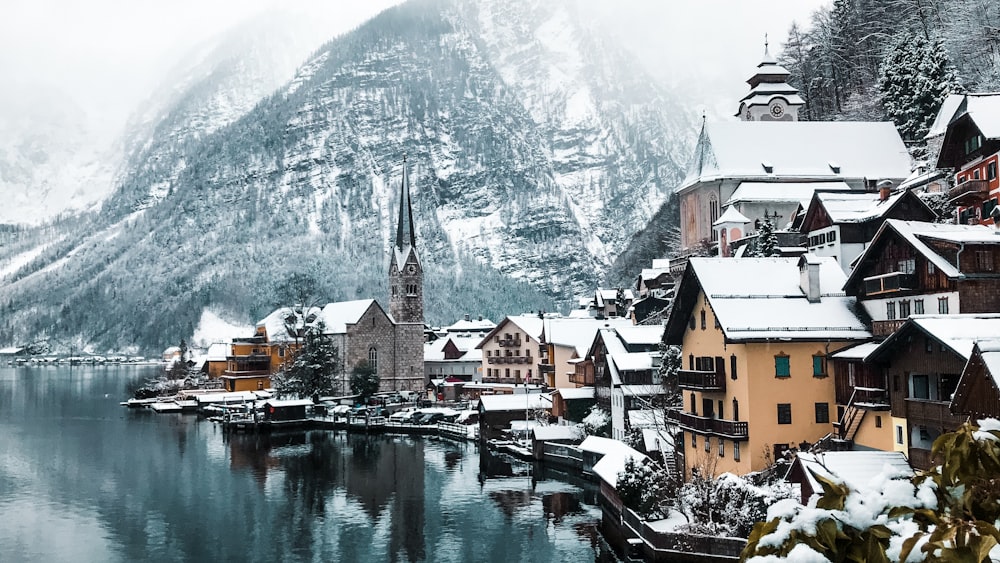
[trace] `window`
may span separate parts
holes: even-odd
[[[917,399],[924,399],[926,400],[930,398],[929,391],[929,382],[927,374],[916,374],[911,376],[911,397]]]
[[[899,318],[902,319],[908,318],[910,316],[911,302],[910,300],[901,300],[899,303]]]
[[[983,203],[982,208],[982,217],[989,218],[997,206],[998,202],[998,198],[994,197]]]
[[[734,398],[732,402],[733,402],[732,411],[733,420],[735,421],[739,421],[739,405],[738,400]]]
[[[507,378],[510,378],[510,368],[505,368],[505,372],[504,376]]]
[[[695,368],[695,360],[693,354],[689,354],[689,370],[694,370]]]
[[[731,373],[731,379],[736,380],[737,378],[737,357],[733,354],[730,359]]]
[[[832,242],[836,241],[837,236],[837,232],[836,231],[832,231],[827,234],[827,241],[832,243]]]
[[[988,250],[980,250],[975,252],[976,262],[977,271],[994,271],[994,266],[992,252]]]
[[[368,352],[368,363],[372,370],[377,372],[378,368],[378,356],[376,347],[371,347]]]
[[[785,355],[777,355],[774,357],[775,363],[775,377],[790,377],[790,367],[789,356]]]
[[[914,257],[909,259],[901,260],[898,261],[898,271],[902,273],[910,274],[915,272],[915,261]]]
[[[887,320],[894,320],[896,317],[896,305],[894,301],[890,301],[886,303],[886,316]]]
[[[718,442],[719,444],[719,449],[718,453],[719,457],[724,457],[725,454],[724,441],[723,439],[719,438]]]
[[[713,372],[716,371],[715,368],[713,357],[709,356],[705,356],[696,358],[695,365],[695,369],[699,371]]]
[[[924,314],[924,303],[923,299],[916,299],[913,303],[913,314],[920,315]]]
[[[896,432],[896,443],[900,445],[904,444],[904,437],[903,428],[900,424],[895,426]]]
[[[710,218],[709,225],[713,225],[718,220],[719,216],[719,203],[714,194],[713,194],[710,199],[709,205],[710,209]],[[718,234],[716,230],[713,227],[711,230],[711,240],[713,241],[717,240]]]
[[[936,271],[934,264],[928,260],[927,265],[927,271],[928,275],[934,275]]]
[[[777,404],[777,420],[778,424],[787,425],[792,423],[791,404],[784,403],[786,404]]]
[[[740,461],[740,443],[736,441],[734,441],[733,446],[733,459],[736,461]]]
[[[981,148],[982,144],[982,139],[981,135],[976,134],[969,138],[965,142],[965,151],[966,155],[970,154]]]
[[[283,358],[285,355],[285,347],[281,346],[278,350],[278,355]]]
[[[696,448],[697,446],[697,435],[693,433],[691,435],[691,445],[692,449]]]
[[[877,415],[875,418],[875,427],[878,428],[882,428],[882,417]]]
[[[696,321],[694,316],[692,313],[692,315],[689,322],[689,329],[691,330],[695,330],[696,325]]]
[[[690,393],[690,408],[691,414],[697,415],[696,402],[696,398],[694,393]]]
[[[818,244],[822,245],[826,243],[826,233],[821,233],[823,234],[818,235]]]
[[[987,180],[993,180],[997,178],[997,164],[995,161],[988,163],[987,168]]]
[[[925,353],[933,353],[933,342],[930,337],[926,337],[924,338],[925,342],[924,343]]]
[[[975,169],[973,173],[973,179],[977,180],[980,179],[980,171],[979,169]]]
[[[825,403],[815,403],[815,417],[816,423],[820,423],[825,424],[830,422],[829,413],[829,404],[824,402]]]
[[[706,436],[704,440],[704,447],[706,452],[710,452],[711,448],[711,438],[710,436]]]
[[[700,314],[700,320],[701,330],[706,330],[706,311],[701,309]]]
[[[392,296],[396,296],[397,294],[397,286],[392,284],[391,291]]]
[[[948,297],[939,297],[938,300],[938,314],[949,314],[949,310]]]
[[[826,361],[825,356],[819,355],[813,355],[813,373],[814,377],[825,377],[827,374],[826,367]]]
[[[520,378],[520,376],[521,374],[519,369],[515,369],[515,370],[514,374],[515,378]]]

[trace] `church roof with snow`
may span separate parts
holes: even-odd
[[[849,179],[892,179],[899,181],[910,175],[911,158],[892,122],[777,122],[741,121],[704,124],[687,176],[675,191],[681,192],[699,183],[723,179],[741,179],[767,182],[812,180],[841,181]]]

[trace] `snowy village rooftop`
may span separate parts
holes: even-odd
[[[806,469],[827,478],[841,481],[856,490],[865,488],[872,479],[886,471],[893,475],[910,478],[914,473],[902,452],[872,451],[845,451],[843,452],[829,452],[814,454],[800,451],[797,455],[798,462]],[[823,491],[822,487],[810,471],[803,471],[814,491]]]
[[[749,122],[718,122],[705,125],[686,178],[674,191],[681,192],[697,183],[726,178],[766,178],[777,176],[811,179],[874,178],[902,179],[909,176],[911,159],[894,125],[890,122],[800,122],[786,123],[753,121]],[[772,172],[766,172],[761,163],[769,163]]]
[[[831,339],[836,340],[860,340],[872,336],[865,324],[854,311],[855,298],[844,296],[840,290],[845,278],[843,271],[833,258],[808,255],[801,258],[745,258],[738,260],[723,258],[692,258],[681,282],[681,292],[685,293],[679,302],[693,304],[698,289],[704,292],[727,340],[740,341],[778,339],[795,340]],[[818,265],[818,300],[810,302],[801,284],[799,260]],[[692,313],[678,308],[671,314],[667,329],[671,341],[678,341]]]
[[[868,356],[868,360],[878,359],[890,350],[897,340],[905,337],[914,328],[932,337],[961,357],[968,360],[977,341],[989,341],[996,342],[996,336],[990,337],[985,335],[1000,335],[1000,314],[988,314],[924,315],[911,315],[906,323],[884,341]]]
[[[742,182],[724,205],[728,206],[745,201],[758,202],[798,202],[807,207],[816,190],[835,191],[850,191],[850,186],[844,182],[782,182],[778,183],[758,182]]]
[[[860,223],[883,216],[888,211],[904,196],[905,192],[900,191],[891,195],[883,201],[877,192],[816,192],[816,197],[821,203],[833,223]]]

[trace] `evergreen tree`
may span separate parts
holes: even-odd
[[[938,39],[930,41],[919,35],[905,33],[900,35],[883,60],[878,84],[882,104],[888,117],[894,121],[904,139],[913,141],[923,139],[932,124],[937,112],[947,95],[958,88],[958,81],[950,66],[943,42]]]
[[[352,393],[360,396],[359,400],[362,404],[367,403],[367,400],[378,391],[380,383],[380,379],[375,369],[366,361],[363,361],[353,368],[350,380],[350,388]]]
[[[293,361],[273,378],[273,385],[278,395],[283,397],[292,396],[317,400],[319,396],[334,394],[335,385],[341,370],[340,350],[334,345],[331,337],[325,333],[325,324],[321,321],[309,325],[305,328],[301,347],[296,353]]]

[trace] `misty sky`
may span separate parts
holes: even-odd
[[[35,93],[42,90],[57,91],[108,126],[120,126],[137,105],[150,94],[171,66],[198,44],[251,17],[273,10],[294,11],[308,18],[324,18],[333,37],[399,0],[283,0],[172,0],[168,2],[148,0],[5,0],[0,19],[0,76],[5,84],[0,99],[49,100]],[[734,113],[736,102],[748,88],[744,82],[762,55],[764,33],[769,34],[773,54],[781,47],[792,19],[807,25],[811,11],[827,2],[808,0],[589,0],[595,15],[607,21],[610,29],[623,37],[641,61],[659,77],[687,89],[707,106],[710,113]]]

